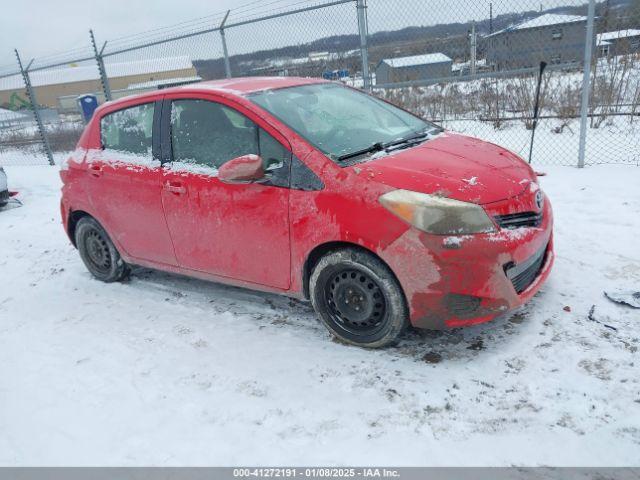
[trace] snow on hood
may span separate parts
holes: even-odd
[[[370,179],[393,187],[426,193],[435,193],[462,201],[484,204],[506,199],[521,194],[536,177],[530,166],[513,153],[501,147],[475,138],[446,132],[416,147],[395,152],[391,155],[376,158],[366,163],[357,165],[356,173],[367,175]]]

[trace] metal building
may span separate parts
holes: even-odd
[[[449,78],[452,74],[452,59],[442,53],[433,53],[428,54],[385,59],[381,60],[376,67],[376,84],[380,85],[392,83],[411,81]]]
[[[74,98],[83,94],[94,94],[102,92],[98,67],[94,64],[35,71],[30,74],[32,84],[36,92],[37,99],[40,104],[52,108],[58,108],[62,107],[60,98]],[[109,63],[105,65],[111,89],[125,91],[120,96],[137,92],[127,91],[131,85],[138,85],[144,82],[156,82],[162,80],[166,81],[173,79],[197,78],[196,70],[188,56],[175,57],[158,59],[149,59],[116,63]],[[12,96],[24,97],[25,86],[21,74],[0,78],[0,105],[11,103]]]
[[[640,29],[627,29],[625,30],[611,31],[598,34],[596,42],[600,56],[613,56],[630,54],[640,51]]]
[[[496,32],[485,37],[487,54],[487,63],[495,70],[505,70],[518,68],[535,67],[542,61],[552,64],[581,62],[584,57],[586,26],[587,18],[583,16],[552,14],[545,14],[538,17]]]

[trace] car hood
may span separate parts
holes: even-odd
[[[369,162],[352,167],[357,173],[366,175],[372,180],[396,188],[426,193],[434,193],[458,200],[480,204],[490,203],[513,197],[523,192],[531,182],[536,182],[536,176],[530,166],[513,153],[494,144],[463,135],[446,132],[413,148],[400,150],[384,155],[375,155]]]

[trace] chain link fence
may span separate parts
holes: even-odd
[[[504,145],[538,165],[575,165],[605,163],[640,164],[640,0],[608,0],[587,4],[582,0],[473,0],[321,0],[270,0],[253,2],[197,20],[105,41],[89,33],[86,45],[75,50],[24,62],[16,51],[16,64],[0,67],[0,165],[55,163],[73,149],[84,125],[77,97],[93,93],[100,102],[142,92],[200,81],[252,75],[322,77],[369,91],[450,129]]]
[[[639,163],[638,96],[640,81],[640,2],[601,2],[594,5],[592,35],[587,34],[589,19],[588,6],[581,1],[559,0],[543,2],[522,0],[423,2],[424,8],[390,19],[386,12],[400,12],[403,2],[394,0],[369,0],[369,57],[376,64],[374,88],[382,96],[428,118],[432,118],[447,128],[485,139],[510,148],[536,164],[577,165],[581,159],[586,163]],[[582,129],[581,110],[585,59],[591,87],[586,114],[586,128]],[[584,155],[581,153],[580,134],[585,133]],[[536,104],[538,117],[535,121]]]

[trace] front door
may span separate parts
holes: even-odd
[[[163,165],[162,198],[166,219],[180,267],[284,290],[290,287],[290,248],[288,211],[290,151],[258,124],[249,118],[250,112],[211,100],[188,98],[174,98],[165,102],[163,109],[163,159],[168,161]],[[246,154],[257,154],[262,156],[270,176],[268,183],[238,184],[225,184],[217,179],[217,168],[227,161]]]
[[[170,265],[177,264],[162,205],[161,192],[161,172],[159,150],[154,157],[152,145],[154,123],[159,127],[161,101],[130,106],[105,115],[100,122],[102,150],[91,150],[87,157],[88,164],[87,173],[90,187],[89,193],[96,215],[109,234],[122,248],[127,256],[143,260]]]

